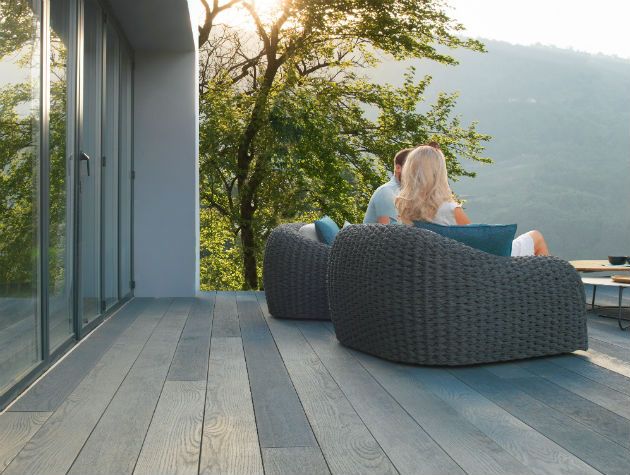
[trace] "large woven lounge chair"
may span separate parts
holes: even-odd
[[[587,336],[584,293],[580,278],[571,265],[557,258],[549,257],[501,257],[485,253],[425,230],[405,226],[355,225],[340,231],[332,247],[328,272],[328,294],[332,319],[338,340],[346,346],[393,361],[431,365],[463,365],[510,360],[556,354],[587,349]]]
[[[326,320],[330,320],[328,305],[326,282],[326,276],[330,246],[307,238],[300,234],[299,230],[305,223],[295,223],[282,225],[273,230],[269,237],[265,248],[263,268],[263,282],[269,311],[275,318]]]

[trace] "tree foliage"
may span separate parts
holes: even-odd
[[[200,27],[200,151],[201,201],[204,215],[203,246],[203,285],[210,288],[235,287],[236,280],[243,288],[258,288],[261,256],[267,235],[281,222],[305,220],[327,214],[337,221],[360,222],[371,193],[383,181],[397,150],[435,139],[444,149],[451,177],[468,175],[462,160],[484,160],[482,142],[489,137],[478,132],[475,124],[463,125],[454,113],[457,95],[442,93],[433,105],[423,104],[424,93],[432,78],[418,76],[410,67],[400,87],[370,82],[369,71],[386,55],[400,60],[424,58],[452,65],[456,61],[443,51],[459,47],[483,51],[481,43],[458,36],[463,27],[448,17],[440,0],[284,0],[273,15],[263,15],[250,2],[234,1],[223,4],[205,1],[207,22]],[[223,12],[235,8],[254,26],[255,35],[240,27],[218,23]],[[239,260],[240,272],[234,271]]]

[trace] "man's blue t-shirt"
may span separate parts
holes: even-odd
[[[377,218],[380,216],[386,216],[390,218],[390,220],[396,220],[398,215],[395,205],[395,199],[400,191],[400,184],[396,177],[392,176],[389,182],[380,186],[374,193],[371,198],[363,221],[364,224],[377,223]]]

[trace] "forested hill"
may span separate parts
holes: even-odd
[[[477,178],[461,180],[453,186],[455,192],[467,200],[466,208],[473,221],[495,223],[518,223],[520,232],[533,228],[540,229],[548,238],[553,253],[566,258],[605,258],[609,253],[630,254],[630,61],[541,46],[526,47],[485,40],[488,53],[482,54],[464,51],[454,52],[461,64],[453,68],[424,62],[414,64],[419,75],[429,74],[433,77],[432,96],[437,90],[461,93],[457,109],[466,123],[477,119],[480,130],[493,136],[487,148],[487,155],[496,161],[493,165],[468,167],[478,171]],[[398,83],[405,66],[388,62],[375,73],[379,81]]]

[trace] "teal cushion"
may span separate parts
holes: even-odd
[[[314,222],[318,239],[321,242],[328,245],[332,245],[335,238],[340,229],[336,223],[328,216],[324,216],[324,217]]]
[[[474,248],[488,253],[500,256],[511,256],[512,246],[512,242],[515,236],[517,227],[517,224],[503,225],[473,224],[467,225],[458,225],[448,226],[425,222],[417,221],[413,224],[419,228],[428,230],[457,241]]]

